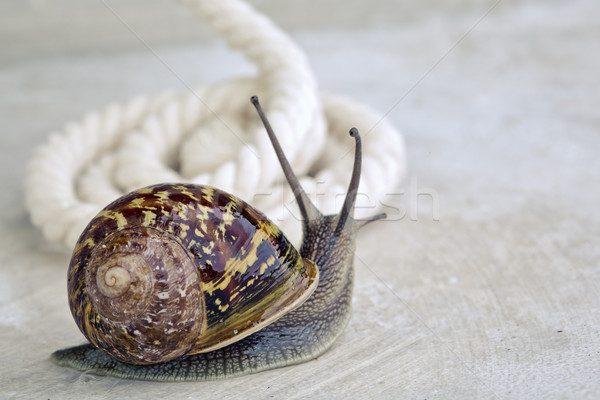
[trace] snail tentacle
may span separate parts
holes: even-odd
[[[355,150],[355,155],[352,174],[349,184],[348,191],[341,210],[338,217],[338,224],[336,227],[336,233],[339,233],[344,227],[348,218],[352,218],[360,181],[360,177],[362,162],[362,144],[360,135],[357,129],[353,127],[349,132],[350,136],[354,137],[356,145]]]
[[[255,107],[262,122],[266,130],[281,166],[287,181],[290,186],[298,204],[303,220],[303,227],[306,231],[306,225],[308,221],[317,219],[323,215],[312,202],[300,184],[288,160],[284,153],[267,117],[264,112],[257,96],[251,96],[251,102]]]

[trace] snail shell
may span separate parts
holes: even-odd
[[[318,285],[318,269],[312,261],[303,259],[278,228],[260,212],[236,197],[209,186],[163,184],[148,187],[129,193],[110,204],[91,221],[79,239],[72,257],[68,278],[69,304],[77,325],[90,342],[119,361],[135,364],[149,364],[171,360],[183,355],[211,351],[235,342],[268,325],[303,303]]]

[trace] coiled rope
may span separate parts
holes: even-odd
[[[95,214],[114,199],[136,188],[162,182],[185,182],[211,185],[230,192],[252,204],[279,225],[296,243],[301,235],[297,208],[292,194],[284,180],[269,140],[249,101],[251,95],[258,95],[286,154],[307,193],[323,213],[336,213],[341,206],[351,172],[352,143],[347,130],[354,125],[364,134],[363,169],[356,212],[357,219],[375,214],[386,195],[395,188],[405,173],[404,147],[401,135],[375,112],[341,97],[320,94],[305,54],[268,19],[240,0],[185,0],[187,5],[234,49],[241,51],[258,69],[257,76],[237,79],[180,93],[161,93],[152,97],[138,97],[124,104],[112,104],[102,111],[89,113],[81,121],[69,123],[62,131],[52,134],[47,142],[38,149],[30,164],[26,180],[26,204],[32,220],[48,240],[73,246],[82,231]]]

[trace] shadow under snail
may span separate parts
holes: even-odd
[[[353,217],[361,167],[361,139],[355,127],[349,131],[356,141],[354,165],[347,195],[339,215],[322,215],[308,198],[293,172],[257,99],[254,95],[251,100],[264,124],[287,180],[293,191],[303,218],[303,240],[299,253],[289,242],[276,225],[247,203],[214,187],[185,184],[160,184],[140,189],[125,195],[104,208],[88,225],[75,246],[68,273],[69,306],[79,329],[91,343],[54,352],[51,358],[57,364],[96,374],[134,379],[164,381],[198,381],[237,376],[308,361],[317,357],[330,347],[349,322],[352,297],[355,240],[358,229],[364,224],[385,217],[378,215],[360,224]]]

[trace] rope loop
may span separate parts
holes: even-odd
[[[26,204],[32,220],[48,240],[73,246],[85,226],[104,206],[123,194],[140,187],[161,182],[186,182],[211,185],[230,192],[254,205],[282,228],[293,242],[298,242],[301,235],[294,199],[284,180],[267,135],[249,102],[250,95],[258,95],[285,152],[307,193],[324,213],[336,213],[340,207],[351,171],[352,157],[343,157],[351,152],[353,143],[348,137],[348,128],[355,126],[365,133],[363,168],[359,192],[368,196],[359,196],[356,210],[357,218],[368,217],[381,208],[384,197],[395,188],[405,173],[404,147],[401,135],[375,112],[343,98],[320,93],[306,57],[290,38],[265,17],[240,0],[181,0],[233,48],[238,50],[257,67],[258,76],[237,78],[215,85],[198,87],[183,93],[165,92],[149,97],[137,97],[124,104],[111,104],[102,111],[89,113],[79,121],[68,123],[62,131],[51,134],[49,140],[37,150],[30,164],[26,180]]]

